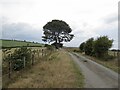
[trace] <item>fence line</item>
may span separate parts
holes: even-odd
[[[30,53],[30,59],[32,59],[27,62],[26,57],[22,57],[23,60],[19,59],[17,59],[15,60],[21,63],[23,63],[23,68],[20,70],[15,71],[14,68],[14,67],[16,63],[15,64],[14,60],[5,60],[5,57],[2,58],[4,58],[3,63],[4,63],[3,66],[3,73],[4,71],[3,76],[4,77],[7,79],[8,76],[8,79],[12,79],[12,76],[13,74],[18,72],[19,71],[23,71],[21,70],[29,66],[33,66],[37,61],[43,59],[44,58],[45,60],[44,56],[45,58],[47,54],[48,56],[50,52],[46,49],[33,49],[35,50],[31,50]],[[4,53],[4,56],[11,57],[11,54],[5,55],[5,51]],[[5,81],[2,82],[7,83]],[[14,58],[13,56],[12,58]],[[4,65],[5,63],[5,67]]]

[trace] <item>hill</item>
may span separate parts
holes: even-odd
[[[0,41],[0,45],[2,48],[6,48],[13,47],[11,48],[18,47],[26,46],[29,47],[37,47],[35,46],[40,47],[44,46],[44,44],[32,42],[25,41],[11,40],[7,40],[1,39]]]

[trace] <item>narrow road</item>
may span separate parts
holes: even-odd
[[[73,60],[78,66],[82,71],[82,72],[85,77],[85,88],[118,88],[118,74],[115,72],[95,62],[94,62],[91,60],[81,55],[79,55],[76,53],[69,53],[70,55],[73,59]],[[87,62],[84,61],[87,60]]]

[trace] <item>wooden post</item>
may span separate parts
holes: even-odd
[[[8,67],[9,71],[9,78],[11,78],[11,60],[9,60],[9,69]],[[11,56],[9,53],[8,57],[10,58]]]
[[[33,66],[34,63],[34,55],[32,53],[32,57],[31,62]]]
[[[119,51],[117,51],[117,57],[119,57]]]
[[[38,56],[38,60],[40,58],[39,54],[39,50],[37,52]]]
[[[11,78],[11,60],[9,60],[9,78]],[[8,57],[10,58],[11,57],[10,53]]]
[[[115,56],[115,51],[113,51],[114,53],[114,58]]]
[[[42,50],[42,58],[43,56],[43,48]]]
[[[46,51],[44,49],[44,56],[46,56]]]
[[[9,59],[9,78],[11,78],[11,63]]]
[[[27,58],[23,57],[24,65],[24,69],[26,65],[26,63],[25,59]]]
[[[35,49],[34,56],[33,63],[35,63],[36,55],[36,51]]]

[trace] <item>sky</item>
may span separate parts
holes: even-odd
[[[72,34],[76,35],[75,36],[72,41],[65,43],[64,41],[64,46],[74,47],[78,47],[81,43],[92,37],[97,38],[97,37],[107,35],[109,38],[114,40],[113,47],[111,48],[118,48],[118,1],[120,0],[0,0],[0,25],[2,25],[1,32],[2,37],[0,38],[6,39],[10,39],[25,40],[38,42],[43,43],[41,39],[41,37],[43,34],[43,26],[48,22],[53,20],[54,19],[62,20],[69,24],[69,25],[72,29]]]

